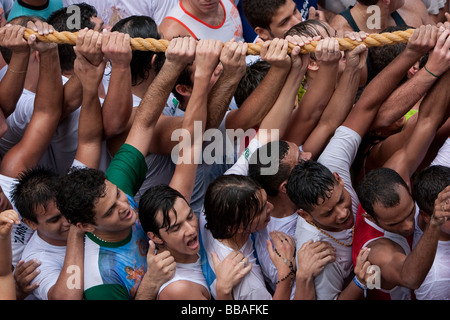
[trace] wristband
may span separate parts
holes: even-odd
[[[433,76],[433,77],[438,78],[438,76],[431,72],[425,67],[427,66],[424,66],[424,68],[427,72]]]
[[[353,279],[353,281],[359,288],[363,290],[364,294],[364,297],[366,297],[367,287],[363,284],[357,279],[356,274]]]

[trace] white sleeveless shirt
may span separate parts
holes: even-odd
[[[220,2],[225,14],[222,23],[217,26],[213,26],[197,18],[187,11],[182,4],[181,1],[169,11],[167,16],[163,19],[171,19],[183,25],[187,30],[196,40],[203,39],[214,39],[226,42],[234,38],[238,41],[244,41],[242,22],[237,8],[235,4],[232,0],[221,0]]]

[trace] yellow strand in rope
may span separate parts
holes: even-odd
[[[373,47],[377,47],[399,43],[407,43],[409,39],[414,31],[414,29],[409,29],[404,31],[397,31],[390,33],[370,34],[361,42],[347,38],[337,38],[340,45],[340,51],[346,51],[351,50],[361,44],[365,44],[368,48]],[[40,35],[33,30],[27,28],[24,34],[24,38],[27,39],[34,34],[37,38],[38,41],[49,42],[61,44],[68,44],[75,45],[78,32],[73,33],[65,31],[61,32],[54,31],[52,34],[46,35]],[[145,39],[141,38],[131,38],[131,44],[132,50],[142,51],[165,52],[169,45],[169,41],[164,39],[159,40],[150,38]],[[259,55],[261,49],[262,43],[248,43],[247,55]],[[314,52],[318,42],[313,40],[311,43],[302,47],[301,53],[307,53]],[[294,45],[290,43],[289,47],[291,51]]]

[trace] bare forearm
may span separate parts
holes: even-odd
[[[72,230],[69,231],[67,242],[66,254],[63,267],[57,281],[53,287],[49,290],[48,295],[49,300],[81,300],[83,297],[84,285],[84,232],[79,231],[76,226],[71,226]]]
[[[112,68],[111,73],[111,79],[108,92],[102,107],[104,131],[106,138],[114,137],[124,132],[131,115],[133,106],[132,99],[131,73],[130,68],[120,69]]]
[[[0,84],[1,107],[3,111],[6,118],[12,113],[14,112],[17,103],[22,93],[26,76],[28,65],[29,58],[29,54],[17,54],[13,53],[11,60],[8,66],[8,70]]]
[[[82,102],[83,92],[82,85],[80,81],[76,75],[73,75],[65,84],[63,90],[63,105],[62,118],[64,118],[79,108]]]
[[[62,82],[60,64],[59,66],[58,50],[52,49],[40,55],[40,73],[35,102],[35,112],[37,110],[60,117],[62,110],[63,87]]]
[[[275,67],[271,67],[267,74],[261,82],[240,106],[238,110],[228,116],[227,121],[227,129],[239,129],[241,128],[245,130],[259,125],[271,109],[278,97],[288,74],[288,70],[280,69]]]
[[[420,287],[428,273],[433,263],[437,248],[437,245],[440,233],[440,226],[429,224],[423,234],[416,246],[406,258],[403,264],[400,275],[402,281],[402,285],[411,289],[416,289]]]
[[[387,126],[391,124],[400,118],[410,110],[429,90],[435,82],[436,78],[432,76],[424,70],[422,68],[414,77],[401,86],[394,92],[390,96],[381,106],[375,119],[371,129],[376,129]]]
[[[297,275],[296,282],[296,287],[295,291],[294,300],[316,300],[316,295],[315,291],[314,278],[312,277],[298,277]]]

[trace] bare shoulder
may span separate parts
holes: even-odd
[[[379,265],[379,266],[388,265],[393,262],[394,259],[399,259],[406,258],[406,254],[400,245],[391,240],[387,238],[380,238],[371,242],[366,246],[370,248],[369,260],[372,264]]]
[[[167,18],[164,18],[159,27],[160,33],[161,33],[163,38],[169,40],[181,36],[192,36],[187,28],[177,20],[175,18],[169,17],[165,17]]]
[[[398,9],[398,13],[402,16],[407,25],[414,27],[418,27],[425,24],[434,24],[428,14],[427,8],[421,0],[409,0],[411,1],[406,1],[402,8]]]

